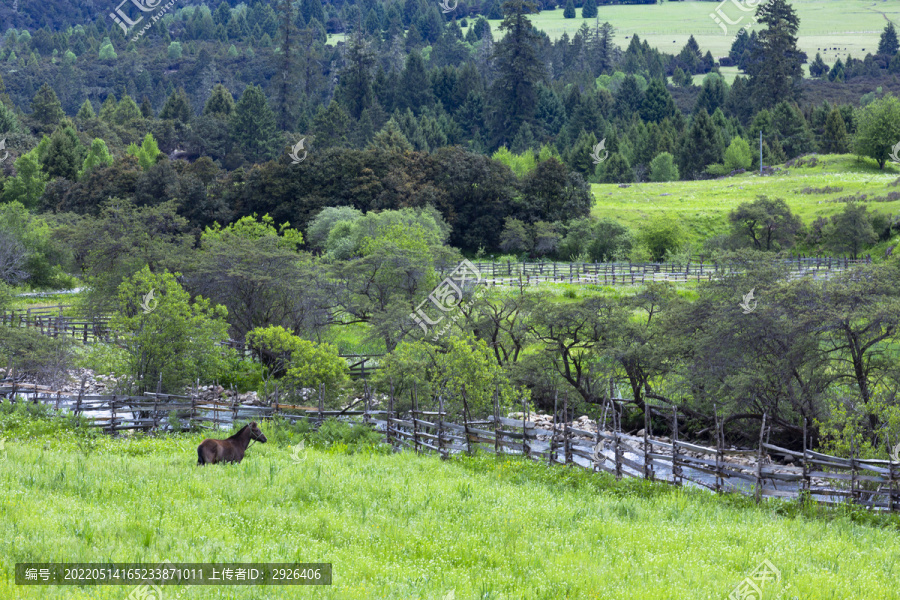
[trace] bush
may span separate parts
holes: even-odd
[[[653,260],[657,262],[663,261],[668,253],[672,253],[677,252],[681,244],[682,236],[682,232],[678,223],[672,220],[656,219],[643,227],[640,232],[639,239],[648,250]]]

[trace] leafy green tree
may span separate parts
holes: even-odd
[[[154,273],[146,266],[118,286],[117,309],[111,321],[111,328],[124,334],[121,339],[124,351],[123,361],[119,368],[120,374],[126,376],[129,390],[139,393],[155,388],[161,381],[161,390],[171,393],[179,393],[198,379],[207,381],[215,377],[223,366],[225,349],[216,345],[228,339],[225,307],[213,305],[202,297],[196,297],[192,303],[190,296],[177,281],[177,275],[168,272]]]
[[[579,173],[570,172],[564,164],[553,158],[538,163],[536,167],[522,179],[522,204],[523,212],[528,215],[530,221],[562,221],[588,215],[593,202],[593,197],[587,184]]]
[[[194,262],[187,270],[190,290],[228,308],[233,337],[241,340],[250,329],[272,325],[282,326],[298,336],[319,332],[328,320],[322,289],[309,256],[298,250],[304,239],[300,232],[284,224],[276,227],[273,218],[266,216],[259,218],[249,216],[223,227],[217,224],[207,228],[201,236],[201,249],[193,256]]]
[[[522,395],[527,392],[515,388],[504,371],[495,360],[486,342],[467,334],[452,334],[434,343],[424,340],[404,341],[384,359],[384,365],[377,375],[376,385],[385,392],[393,386],[395,394],[395,410],[407,410],[412,407],[412,397],[415,392],[421,399],[441,395],[448,420],[466,417],[475,418],[494,414],[494,396],[499,390],[498,402],[503,413],[521,405]]]
[[[169,45],[167,50],[167,54],[169,59],[176,60],[182,58],[182,47],[180,42],[172,41]]]
[[[774,251],[789,248],[794,245],[797,235],[802,231],[802,223],[799,217],[793,214],[784,199],[770,199],[765,196],[761,196],[751,203],[742,203],[728,215],[734,237],[743,241],[749,241],[753,248],[759,251]]]
[[[0,101],[0,133],[16,133],[20,132],[21,128],[18,118],[14,111],[8,106],[4,102]]]
[[[900,141],[900,100],[889,93],[868,105],[858,114],[857,131],[854,143],[854,151],[860,156],[867,156],[876,160],[882,170],[892,151],[893,146]]]
[[[725,152],[724,159],[725,170],[730,172],[741,169],[745,170],[751,167],[753,160],[753,154],[747,141],[741,137],[735,137],[731,142]]]
[[[126,153],[137,158],[142,169],[146,170],[155,164],[160,154],[158,145],[152,134],[148,133],[145,136],[140,146],[134,143],[130,144],[126,149]]]
[[[505,253],[518,254],[529,253],[533,248],[533,241],[531,236],[525,223],[518,219],[511,217],[507,217],[502,231],[500,237],[500,249]]]
[[[109,152],[106,144],[103,139],[95,138],[92,141],[91,146],[82,164],[82,168],[78,171],[77,178],[80,180],[95,167],[108,166],[113,163],[113,158]]]
[[[673,155],[667,152],[662,152],[653,158],[650,164],[650,173],[649,177],[651,182],[660,182],[677,181],[679,178],[679,172],[674,160]]]
[[[663,261],[668,253],[674,253],[680,249],[683,238],[683,233],[681,228],[675,220],[657,218],[650,221],[641,228],[638,236],[640,241],[649,251],[653,260],[659,262]]]
[[[826,247],[837,253],[849,253],[855,260],[865,247],[876,242],[879,238],[872,225],[872,220],[865,204],[853,202],[847,202],[842,212],[831,217],[831,226],[825,234]]]
[[[19,252],[18,259],[13,265],[32,288],[42,288],[59,289],[69,282],[63,269],[69,266],[66,258],[67,250],[57,237],[44,218],[34,215],[21,203],[14,201],[0,205],[0,242],[4,242],[0,247],[5,247],[6,252],[0,252],[7,255],[7,261],[0,260],[10,267],[8,251]],[[17,283],[6,277],[0,277],[8,283]]]
[[[19,202],[28,208],[35,208],[42,194],[49,179],[48,175],[42,170],[39,160],[39,147],[35,147],[33,150],[20,156],[14,164],[17,175],[4,183],[2,196],[3,202]]]
[[[343,390],[349,383],[349,371],[346,361],[338,355],[337,348],[330,344],[312,342],[293,335],[290,331],[279,326],[257,327],[247,333],[247,342],[267,368],[266,386],[268,392],[275,384],[274,378],[280,378],[280,382],[288,391],[309,388],[317,390],[323,385],[328,407],[337,406]]]
[[[102,61],[115,61],[118,57],[113,45],[108,37],[106,37],[101,44],[99,50],[99,59]]]
[[[231,116],[230,123],[230,134],[235,143],[239,146],[247,159],[253,162],[258,163],[273,158],[276,154],[279,142],[276,127],[275,117],[268,105],[265,95],[259,86],[250,85],[246,87]]]

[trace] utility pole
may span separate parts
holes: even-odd
[[[760,140],[759,144],[760,158],[760,175],[762,175],[763,164],[763,160],[762,139],[762,130],[760,130]]]

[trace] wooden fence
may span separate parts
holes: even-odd
[[[699,260],[686,263],[642,263],[620,262],[595,263],[519,262],[477,262],[476,266],[482,275],[482,283],[489,285],[539,285],[543,283],[557,283],[609,285],[636,285],[651,282],[685,283],[691,281],[709,281],[724,274],[737,272],[737,265]],[[811,275],[815,277],[827,277],[858,264],[869,264],[872,258],[854,259],[835,257],[798,257],[782,260],[794,276]]]
[[[667,482],[674,485],[696,485],[718,492],[736,492],[761,498],[807,499],[826,504],[852,503],[879,511],[900,511],[900,462],[835,457],[807,449],[805,434],[802,452],[768,444],[764,415],[757,449],[726,449],[721,427],[717,428],[715,448],[679,440],[678,415],[673,411],[670,441],[651,438],[649,414],[641,437],[621,432],[614,402],[610,402],[613,426],[608,431],[599,425],[595,431],[579,428],[578,421],[554,419],[548,429],[531,420],[524,404],[521,418],[501,417],[496,403],[493,415],[478,421],[467,417],[460,423],[448,421],[442,402],[432,411],[415,408],[403,414],[394,411],[394,398],[390,397],[388,410],[372,410],[369,395],[344,410],[325,410],[323,389],[319,391],[316,407],[279,403],[278,394],[270,406],[251,406],[232,401],[202,399],[196,386],[190,395],[146,394],[142,396],[85,396],[82,390],[76,397],[36,386],[6,381],[0,384],[0,396],[51,405],[88,418],[91,426],[110,432],[197,427],[215,429],[230,426],[238,420],[264,420],[275,416],[293,421],[307,419],[316,425],[331,417],[368,424],[385,434],[385,442],[396,448],[435,453],[446,459],[457,453],[471,453],[478,450],[499,454],[522,455],[542,463],[575,466],[609,473],[618,478],[633,477]],[[777,465],[767,461],[769,453],[793,458],[794,465]],[[569,414],[565,404],[561,415]]]

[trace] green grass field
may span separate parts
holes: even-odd
[[[332,562],[334,585],[322,588],[201,586],[166,588],[181,599],[389,598],[404,599],[723,599],[765,558],[780,571],[782,580],[765,586],[765,599],[845,598],[886,600],[900,597],[896,584],[900,540],[887,524],[858,513],[824,517],[788,504],[753,505],[750,499],[726,497],[633,480],[616,483],[613,478],[576,469],[491,457],[455,458],[449,461],[407,454],[347,453],[343,444],[308,448],[294,462],[290,446],[296,439],[262,424],[271,441],[252,446],[241,465],[195,467],[198,434],[163,438],[78,438],[59,442],[52,425],[7,414],[2,419],[5,448],[0,455],[0,599],[124,600],[133,588],[124,586],[50,587],[14,586],[14,564],[29,561],[115,562]]]
[[[731,40],[741,26],[750,23],[750,17],[744,18],[724,32],[710,16],[720,4],[715,2],[665,2],[654,5],[607,5],[598,7],[598,16],[601,23],[609,21],[616,29],[616,42],[624,48],[635,33],[653,46],[670,53],[679,52],[690,36],[694,35],[704,53],[709,49],[715,57],[726,56],[731,46]],[[888,19],[900,23],[900,3],[868,0],[792,0],[792,5],[800,17],[799,47],[813,58],[819,48],[841,48],[822,52],[823,59],[831,65],[838,57],[844,58],[849,53],[861,59],[867,52],[875,53],[880,35]],[[564,19],[563,14],[564,2],[560,8],[532,16],[533,24],[555,41],[565,32],[571,37],[585,21],[592,26],[595,20],[580,18],[580,8],[575,19]],[[732,21],[736,21],[743,15],[755,15],[755,10],[744,14],[728,1],[722,8],[722,12]],[[490,21],[495,32],[500,21]]]
[[[742,202],[749,202],[761,195],[784,199],[795,213],[807,224],[819,217],[827,217],[841,211],[844,204],[833,200],[846,196],[866,194],[869,200],[900,191],[900,187],[889,185],[900,177],[900,167],[889,162],[881,172],[873,161],[858,162],[855,156],[841,155],[818,156],[818,164],[814,167],[788,168],[787,172],[763,177],[755,172],[715,180],[633,184],[626,188],[615,184],[592,184],[595,200],[593,211],[594,216],[613,218],[636,228],[648,219],[660,217],[677,219],[687,232],[689,240],[698,243],[707,238],[727,231],[727,214]],[[888,202],[866,202],[870,210],[894,215],[900,208],[900,200]],[[842,189],[838,192],[803,194],[802,190],[812,188],[820,190],[827,187]]]

